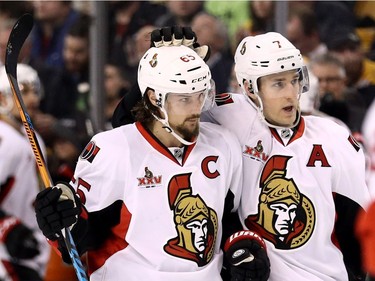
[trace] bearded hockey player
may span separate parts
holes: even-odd
[[[152,280],[209,280],[216,281],[221,280],[220,272],[222,268],[223,256],[220,246],[223,230],[222,220],[225,215],[237,209],[242,188],[242,163],[240,147],[236,138],[228,131],[214,124],[200,122],[201,112],[212,104],[211,77],[209,68],[196,52],[186,46],[150,48],[139,62],[138,83],[143,99],[134,109],[137,122],[95,135],[79,158],[74,176],[70,184],[63,183],[41,192],[36,198],[36,213],[39,225],[46,237],[57,245],[64,259],[68,261],[67,251],[61,237],[61,229],[70,226],[80,254],[87,252],[89,280],[125,280],[129,281]],[[233,246],[237,240],[255,241],[253,256],[257,256],[259,251],[268,260],[261,239],[247,239],[243,234],[240,239],[234,240],[228,247]],[[60,194],[68,194],[68,199]]]

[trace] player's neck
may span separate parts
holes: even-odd
[[[167,147],[181,147],[184,145],[178,140],[170,133],[164,128],[161,122],[157,121],[153,123],[150,129],[150,130],[158,139],[161,143]]]

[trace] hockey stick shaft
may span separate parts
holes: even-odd
[[[19,53],[33,26],[33,19],[31,15],[25,14],[17,21],[12,30],[8,41],[5,62],[6,71],[15,103],[17,107],[24,127],[35,157],[39,173],[40,173],[45,188],[53,187],[53,183],[45,161],[29,115],[26,110],[21,93],[18,86],[17,75],[17,66]],[[79,281],[87,281],[88,279],[71,234],[69,228],[64,228],[63,232],[64,241],[68,250],[74,268]]]

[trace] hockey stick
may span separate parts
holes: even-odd
[[[18,86],[17,75],[17,69],[18,57],[21,49],[33,26],[33,18],[30,14],[26,14],[20,17],[13,27],[7,45],[5,61],[5,67],[8,78],[16,105],[19,111],[20,116],[33,151],[34,153],[39,172],[41,176],[45,188],[52,187],[53,183],[40,148],[30,117],[27,112]],[[76,247],[69,229],[65,228],[63,232],[65,231],[64,240],[67,248],[79,281],[87,281],[88,279],[86,273],[79,256]]]

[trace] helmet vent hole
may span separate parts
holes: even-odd
[[[201,68],[201,66],[200,66],[187,70],[189,72],[194,71]]]
[[[195,87],[192,87],[192,90],[195,90]]]
[[[292,63],[292,67],[296,66],[295,65],[295,63]]]
[[[255,47],[260,49],[261,47],[259,45],[255,45],[257,46]]]
[[[284,69],[284,65],[281,65],[281,69]]]
[[[182,84],[186,85],[186,83],[187,85],[186,80],[179,80],[179,83]]]

